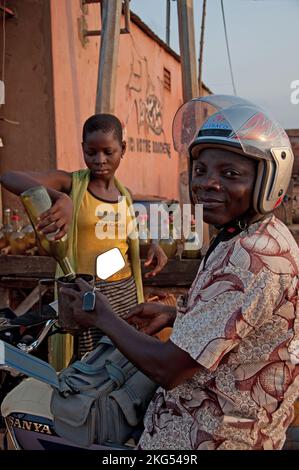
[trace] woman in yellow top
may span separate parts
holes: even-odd
[[[53,232],[53,228],[58,229],[57,239],[69,233],[69,258],[76,272],[95,274],[96,257],[110,248],[119,247],[126,261],[125,267],[116,275],[110,278],[107,282],[99,281],[100,286],[120,316],[126,314],[130,308],[143,300],[143,296],[138,239],[129,237],[130,231],[134,230],[134,215],[130,193],[114,176],[126,151],[126,143],[123,139],[122,126],[118,118],[109,114],[98,114],[88,118],[83,127],[83,154],[87,169],[70,172],[56,170],[39,173],[8,172],[0,177],[0,181],[4,187],[15,194],[19,194],[29,188],[41,184],[46,187],[53,202],[52,208],[43,214],[38,228],[45,233]],[[151,244],[145,266],[155,264],[155,269],[146,275],[154,276],[163,268],[167,261],[166,255],[158,245]],[[79,340],[79,355],[94,348],[100,333],[92,330],[84,333]]]

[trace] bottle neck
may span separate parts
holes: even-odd
[[[169,232],[170,236],[173,236],[174,234],[174,225],[173,221],[170,221],[169,224]]]
[[[20,217],[18,215],[14,215],[13,217],[12,215],[12,223],[13,231],[16,232],[20,232],[21,230],[21,224]]]
[[[58,262],[65,276],[66,276],[70,279],[68,280],[75,279],[76,275],[72,267],[68,258],[66,256],[65,258],[58,260]]]
[[[4,226],[12,225],[11,224],[11,213],[10,209],[6,209],[4,212]]]
[[[138,221],[138,226],[139,238],[142,239],[148,239],[149,237],[149,235],[147,225],[147,218],[143,217],[140,217]]]

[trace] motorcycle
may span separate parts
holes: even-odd
[[[53,302],[48,309],[48,316],[34,323],[30,315],[26,314],[15,321],[8,318],[0,320],[0,370],[1,378],[0,405],[3,400],[1,411],[3,423],[5,427],[3,446],[3,450],[63,450],[82,449],[87,447],[81,447],[58,435],[55,430],[53,417],[50,410],[51,395],[54,389],[50,386],[52,373],[52,382],[57,381],[56,373],[50,365],[47,370],[47,363],[33,356],[44,343],[49,336],[62,331],[58,324],[58,302]],[[112,250],[99,256],[97,260],[97,275],[101,280],[109,277],[123,267],[123,258],[119,251]],[[125,444],[109,443],[104,445],[92,444],[87,450],[125,450],[134,448],[140,436],[141,430],[136,430],[136,435]],[[7,317],[14,315],[7,310]],[[42,378],[39,382],[39,372]],[[44,382],[47,375],[47,383]]]
[[[5,343],[6,365],[0,366],[0,371],[6,375],[7,389],[13,388],[12,393],[9,393],[3,401],[1,410],[5,425],[5,431],[3,443],[4,450],[72,450],[76,449],[101,450],[126,450],[134,448],[140,436],[141,431],[136,430],[129,442],[124,445],[117,443],[108,443],[104,445],[94,444],[88,447],[80,446],[57,434],[54,424],[54,419],[50,409],[50,405],[53,389],[52,385],[57,379],[54,369],[46,363],[28,353],[33,353],[49,335],[57,323],[57,319],[50,319],[44,325],[39,335],[34,341],[27,344],[27,338],[21,338],[16,347],[9,343]],[[1,348],[3,351],[3,344],[0,340],[0,364],[5,361],[1,358]],[[35,379],[40,377],[44,380],[48,383]],[[15,369],[20,370],[16,374]],[[55,375],[51,380],[51,374]],[[36,378],[30,377],[26,379],[30,375]],[[42,363],[42,369],[39,368]]]
[[[36,354],[40,357],[46,358],[47,352],[47,345],[45,339],[58,330],[57,325],[57,316],[55,310],[48,306],[46,307],[47,312],[40,316],[35,312],[30,311],[20,317],[16,317],[10,309],[3,309],[0,313],[0,339],[7,344],[14,346],[27,354]],[[24,380],[26,376],[22,371],[17,369],[8,367],[5,365],[0,365],[0,405],[11,390],[12,390]],[[18,445],[9,446],[7,441],[8,433],[14,435],[8,431],[11,429],[10,422],[15,418],[12,416],[8,418],[9,423],[3,415],[0,415],[0,432],[4,432],[4,438],[3,445],[4,449],[11,448],[18,448]]]

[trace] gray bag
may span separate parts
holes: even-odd
[[[136,368],[114,345],[108,337],[104,336],[100,341],[98,347],[81,360],[75,362],[59,374],[59,390],[54,389],[51,402],[51,411],[54,417],[54,427],[57,434],[81,446],[88,447],[94,443],[103,445],[111,443],[124,444],[130,437],[138,425],[142,424],[143,417],[147,407],[156,389],[157,385]]]

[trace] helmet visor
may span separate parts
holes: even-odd
[[[267,159],[271,159],[270,150],[274,148],[289,147],[289,139],[283,128],[266,112],[260,107],[242,98],[226,95],[213,95],[204,97],[192,99],[179,108],[173,120],[173,138],[175,150],[182,156],[188,156],[189,147],[191,143],[216,145],[217,143],[240,147],[242,151],[252,157]]]

